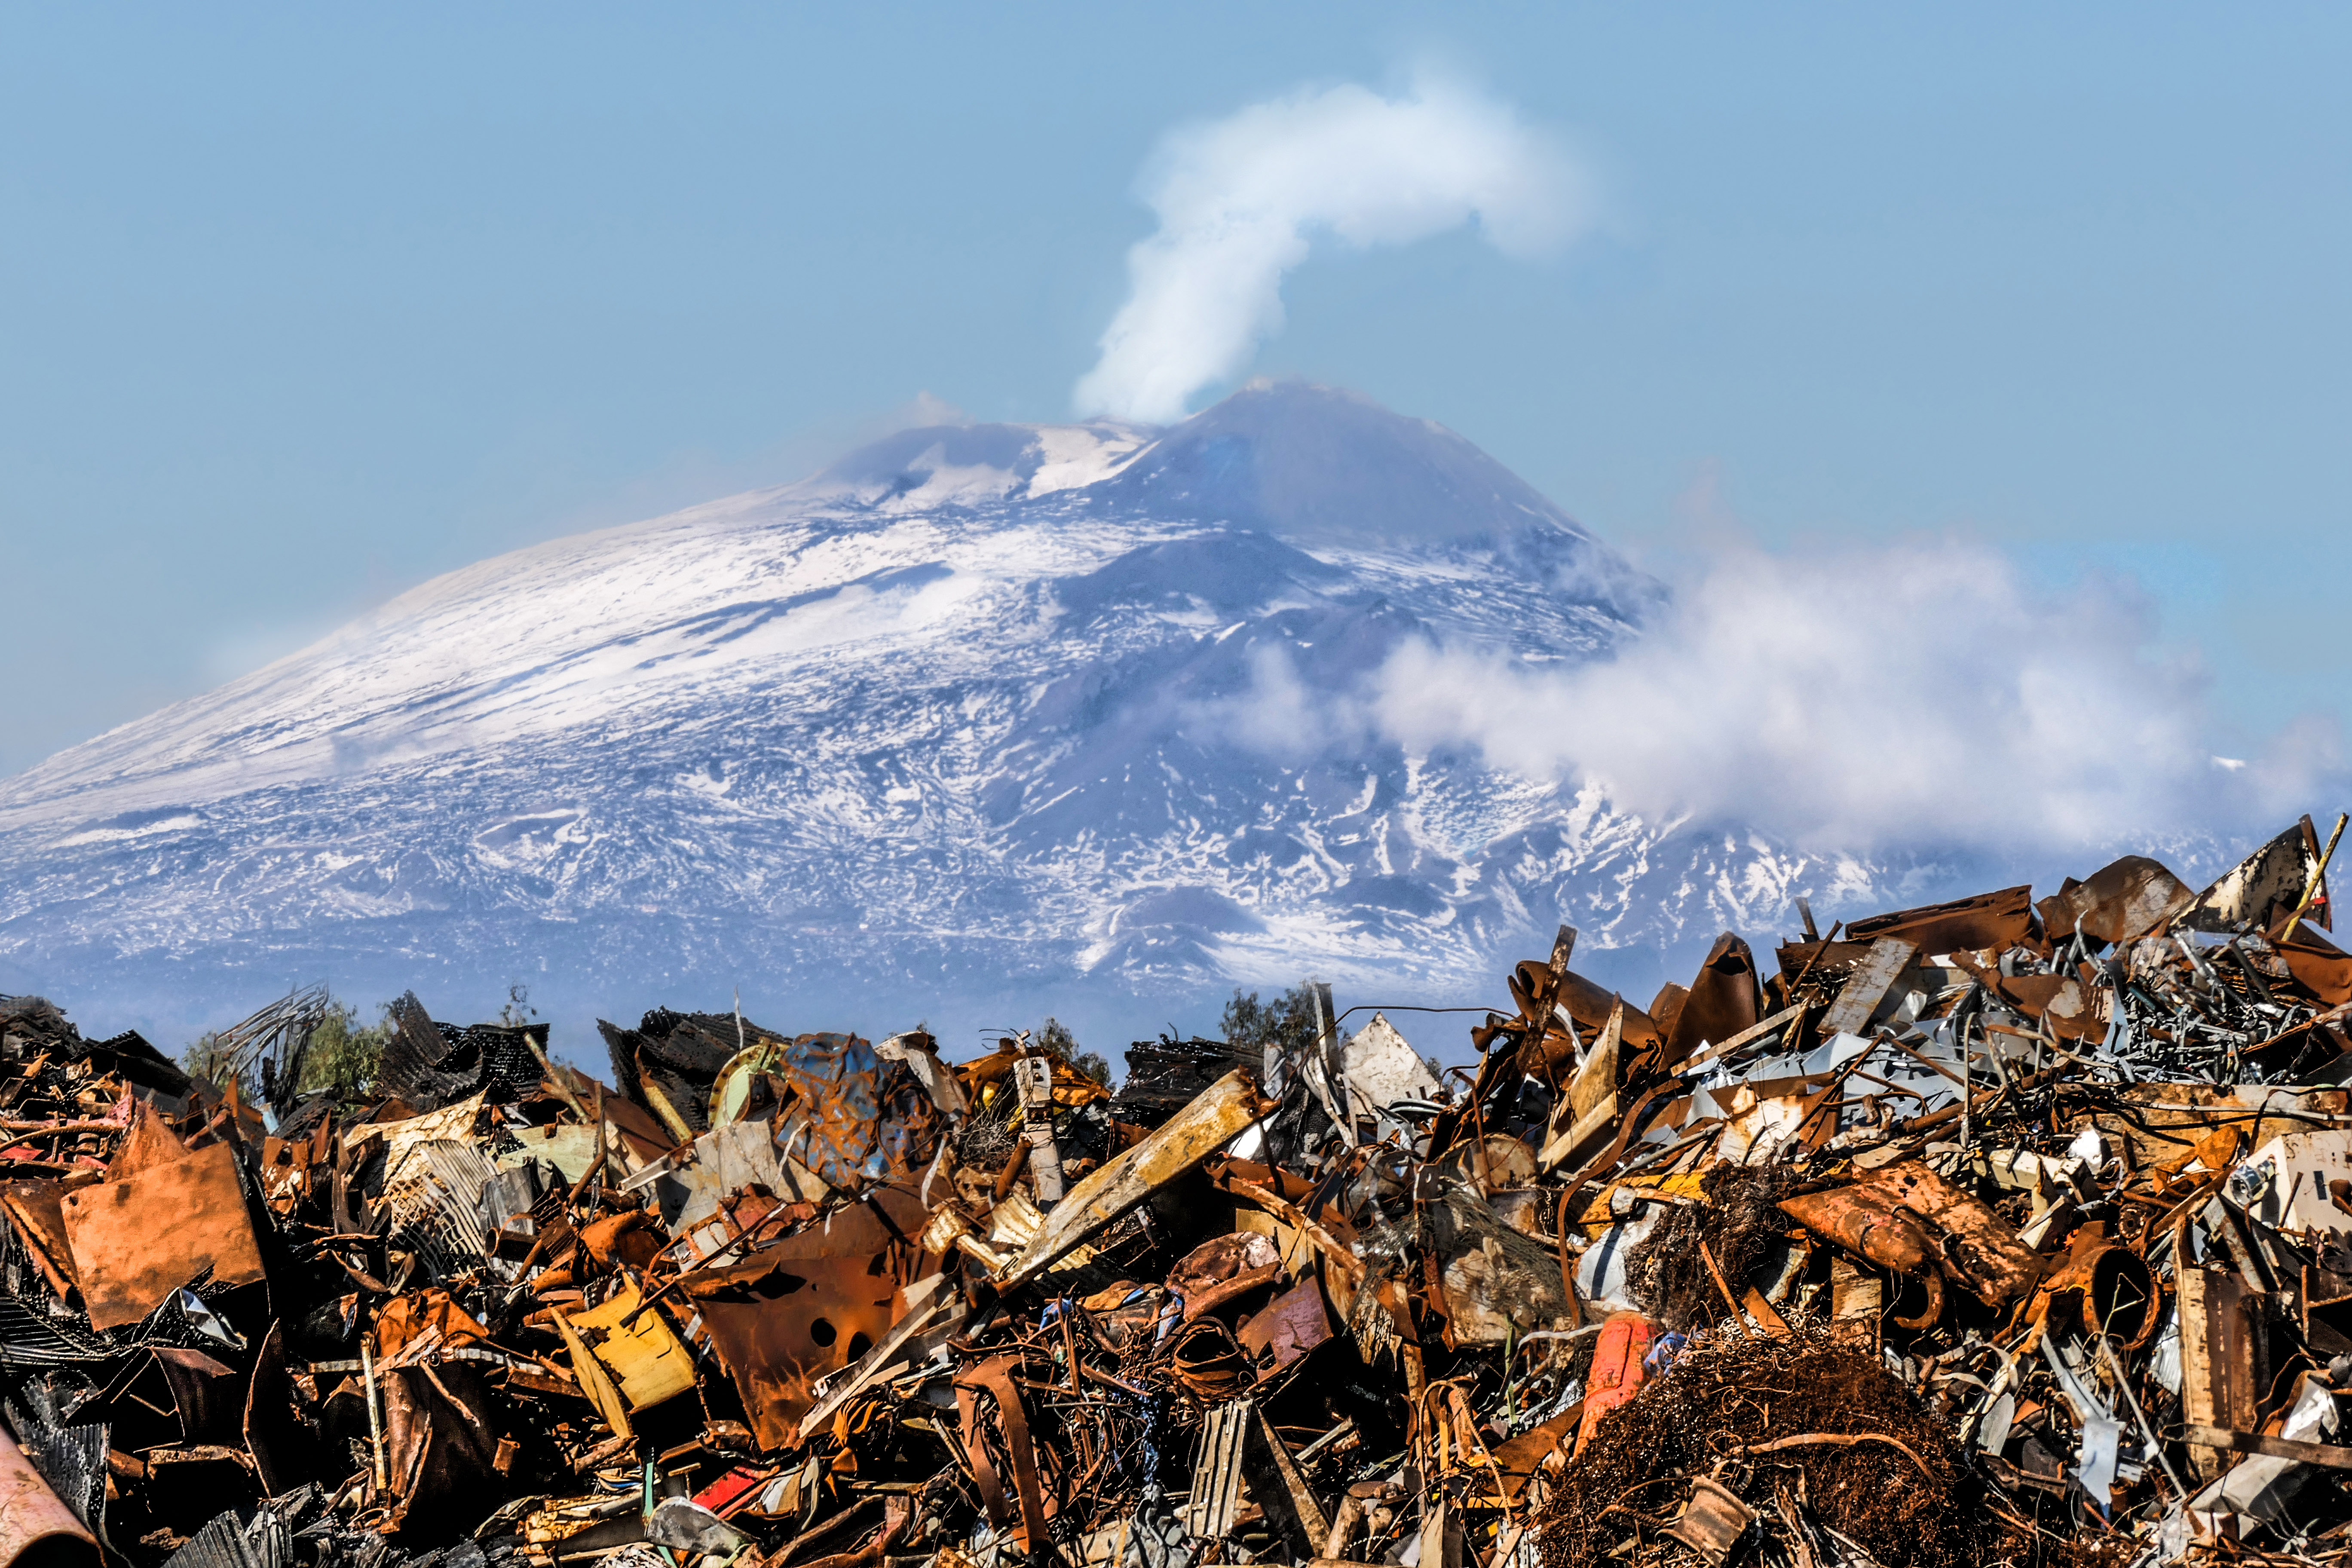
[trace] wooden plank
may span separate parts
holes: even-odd
[[[1819,1026],[1824,1040],[1840,1033],[1860,1035],[1916,952],[1916,945],[1899,938],[1886,937],[1876,940],[1853,971]]]
[[[1805,1005],[1800,1004],[1775,1013],[1723,1042],[1712,1045],[1686,1060],[1675,1070],[1685,1075],[1738,1051],[1750,1045],[1767,1037],[1779,1036],[1788,1025],[1805,1011]]]
[[[2183,1427],[2182,1439],[2186,1443],[2214,1448],[2280,1458],[2338,1469],[2352,1470],[2352,1447],[2311,1443],[2235,1431],[2231,1429],[2194,1424]]]
[[[2244,1288],[2235,1278],[2190,1268],[2179,1272],[2176,1309],[2180,1325],[2181,1402],[2185,1426],[2193,1431],[2228,1431],[2240,1420],[2251,1425],[2255,1413],[2250,1368],[2239,1364],[2252,1355],[2243,1305]],[[2190,1439],[2190,1465],[2204,1480],[2216,1479],[2224,1467],[2218,1451],[2230,1446]]]
[[[1220,1540],[1232,1531],[1239,1505],[1244,1455],[1255,1407],[1253,1400],[1240,1397],[1211,1410],[1203,1423],[1196,1450],[1192,1496],[1184,1511],[1187,1534],[1196,1539]]]

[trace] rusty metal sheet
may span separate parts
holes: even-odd
[[[455,1347],[488,1343],[491,1332],[454,1300],[446,1289],[435,1287],[405,1293],[386,1303],[377,1316],[374,1327],[377,1356],[387,1359],[399,1353],[410,1342],[429,1331],[439,1334],[441,1343]]]
[[[172,1404],[181,1425],[181,1440],[187,1443],[223,1442],[241,1436],[241,1380],[236,1372],[200,1350],[159,1345],[151,1352],[170,1389]]]
[[[2196,895],[2163,865],[2145,857],[2126,856],[2106,866],[2082,883],[2070,882],[2039,906],[2048,936],[2055,942],[2078,931],[2104,942],[2127,942],[2163,928],[2195,901]]]
[[[493,1473],[499,1434],[496,1405],[479,1373],[464,1363],[449,1363],[429,1370],[421,1366],[402,1367],[379,1374],[388,1474],[394,1500],[390,1522],[398,1529],[413,1518],[444,1531],[467,1531],[492,1509],[498,1494],[481,1484],[483,1476]]]
[[[1331,1337],[1332,1331],[1323,1293],[1318,1281],[1311,1276],[1298,1281],[1242,1323],[1235,1336],[1250,1355],[1262,1379],[1285,1370]]]
[[[327,1456],[296,1414],[300,1400],[288,1367],[282,1326],[274,1321],[257,1356],[253,1374],[248,1381],[242,1420],[243,1437],[267,1496],[279,1496],[316,1475],[316,1461]]]
[[[828,1388],[828,1393],[802,1417],[795,1435],[803,1443],[837,1410],[903,1360],[925,1360],[965,1321],[966,1307],[961,1295],[946,1289],[950,1277],[935,1273],[907,1287],[902,1296],[903,1316],[887,1337],[856,1363],[854,1372]]]
[[[999,1278],[1005,1289],[1028,1281],[1155,1191],[1190,1171],[1259,1118],[1264,1105],[1249,1075],[1237,1068],[1218,1080],[1146,1139],[1109,1160],[1073,1188],[1047,1217],[1034,1239]]]
[[[2187,1426],[2252,1431],[2261,1425],[2260,1402],[2268,1380],[2263,1337],[2249,1308],[2260,1299],[2233,1277],[2192,1267],[2179,1271],[2177,1312],[2180,1326],[2181,1419]],[[2230,1462],[2227,1450],[2206,1444],[2189,1446],[2189,1460],[2199,1476],[2209,1480],[2219,1476]]]
[[[121,1180],[155,1166],[184,1160],[188,1152],[184,1142],[172,1131],[164,1117],[151,1104],[140,1100],[130,1108],[127,1131],[108,1168],[108,1179]]]
[[[1704,1046],[1727,1040],[1755,1026],[1761,1014],[1761,999],[1756,965],[1748,946],[1734,933],[1723,932],[1716,941],[1675,1013],[1661,1058],[1666,1066],[1673,1067]]]
[[[0,1205],[53,1291],[63,1300],[75,1285],[74,1266],[64,1221],[63,1199],[68,1190],[63,1182],[44,1180],[0,1181]]]
[[[207,1268],[220,1284],[246,1284],[263,1279],[263,1267],[229,1145],[215,1144],[118,1181],[112,1179],[66,1194],[62,1205],[78,1280],[94,1328],[104,1329],[136,1323]]]
[[[742,1264],[684,1275],[680,1283],[701,1314],[711,1345],[734,1381],[756,1438],[764,1448],[789,1447],[797,1440],[799,1421],[816,1402],[816,1382],[854,1364],[890,1333],[900,1314],[899,1293],[913,1257],[871,1205],[860,1205],[835,1212],[827,1226],[787,1238]]]
[[[2021,885],[1968,898],[1882,914],[1850,922],[1845,929],[1848,942],[1869,942],[1893,936],[1909,942],[1923,955],[2004,949],[2028,942],[2034,919],[2031,885]]]
[[[755,1266],[730,1270],[723,1289],[692,1288],[713,1348],[733,1378],[755,1436],[764,1448],[786,1447],[797,1440],[799,1421],[815,1402],[818,1380],[854,1363],[889,1334],[897,1281],[887,1271],[876,1274],[864,1256],[770,1260],[764,1254]]]
[[[868,1042],[854,1035],[810,1034],[797,1037],[765,1067],[794,1097],[777,1121],[775,1138],[781,1149],[833,1186],[847,1191],[921,1167],[936,1145],[938,1114],[930,1096],[904,1060],[884,1064]]]
[[[2294,939],[2275,943],[2273,949],[2294,980],[2333,1008],[2352,1002],[2352,956],[2308,931],[2300,930]]]
[[[1254,1288],[1271,1283],[1279,1270],[1282,1258],[1272,1237],[1250,1229],[1211,1237],[1176,1262],[1167,1278],[1167,1287],[1185,1301],[1184,1317],[1189,1320]]]

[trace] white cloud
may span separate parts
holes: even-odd
[[[2217,756],[2211,683],[2193,652],[2159,647],[2151,610],[2130,584],[2091,582],[2052,595],[2032,590],[2005,555],[1988,546],[1950,539],[1778,553],[1736,544],[1675,586],[1670,605],[1612,660],[1583,666],[1536,665],[1415,641],[1391,656],[1354,700],[1360,730],[1421,751],[1466,751],[1511,773],[1599,785],[1614,804],[1656,821],[1686,816],[1750,826],[1813,850],[1859,852],[1893,845],[2032,850],[2114,844],[2153,835],[2246,832],[2315,806],[2316,792],[2346,783],[2334,728],[2315,720],[2288,728],[2248,759]],[[1297,697],[1279,681],[1261,682],[1272,730],[1297,712]]]
[[[1076,388],[1078,412],[1162,423],[1182,417],[1192,395],[1245,366],[1257,342],[1282,326],[1281,279],[1323,232],[1356,247],[1408,244],[1477,220],[1486,237],[1507,256],[1536,256],[1562,245],[1591,219],[1588,182],[1565,152],[1500,103],[1453,84],[1425,80],[1394,100],[1353,84],[1299,92],[1169,134],[1145,179],[1143,195],[1160,217],[1159,230],[1129,251],[1130,295],[1100,340],[1101,360]]]

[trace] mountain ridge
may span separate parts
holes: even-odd
[[[1747,833],[1637,822],[1595,792],[1317,729],[1373,668],[1415,637],[1556,660],[1602,658],[1635,630],[1664,593],[1556,507],[1455,434],[1328,388],[1257,383],[1180,426],[940,426],[899,433],[804,479],[507,553],[424,584],[310,648],[0,781],[0,962],[67,998],[194,1021],[292,975],[330,978],[349,995],[417,986],[493,999],[522,981],[570,1019],[742,990],[862,1028],[1057,1012],[1140,1033],[1234,985],[1323,977],[1457,1000],[1486,995],[1499,963],[1565,917],[1632,961],[1782,912],[1792,891],[1858,893],[1936,876],[1801,856]]]

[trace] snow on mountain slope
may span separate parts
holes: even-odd
[[[1570,919],[1591,944],[1655,952],[1738,923],[1774,929],[1793,890],[1868,892],[1883,872],[1809,861],[1748,836],[1648,826],[1555,785],[1316,730],[1316,715],[1412,636],[1563,659],[1602,655],[1636,625],[1659,591],[1526,485],[1454,434],[1340,393],[1293,384],[1254,386],[1168,432],[1119,425],[944,427],[899,433],[807,481],[504,555],[426,584],[299,654],[0,782],[0,980],[171,1026],[217,1017],[299,975],[364,998],[413,984],[447,1015],[488,1006],[515,980],[562,1009],[624,1016],[663,1000],[706,1006],[737,985],[779,1026],[899,1028],[921,1015],[957,1027],[1053,1011],[1141,1034],[1221,988],[1323,973],[1364,994],[1452,1000],[1491,994],[1497,965]],[[1269,678],[1287,689],[1296,714],[1264,700]]]

